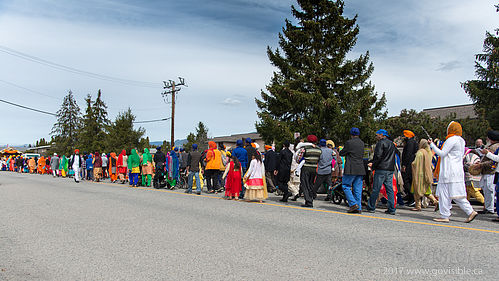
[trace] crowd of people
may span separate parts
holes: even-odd
[[[357,127],[350,130],[351,138],[338,148],[332,140],[320,139],[314,135],[309,135],[304,139],[296,138],[293,144],[286,140],[278,153],[272,145],[265,145],[264,152],[259,152],[259,146],[250,139],[237,140],[236,147],[232,148],[210,141],[206,150],[198,151],[198,144],[193,144],[190,153],[176,147],[165,154],[159,146],[153,156],[147,147],[141,154],[133,148],[128,155],[126,149],[118,153],[80,153],[77,148],[71,156],[53,154],[49,157],[32,158],[15,157],[1,158],[0,169],[26,173],[50,174],[54,177],[71,177],[76,182],[83,180],[100,181],[107,178],[113,183],[128,184],[133,187],[142,186],[167,187],[173,189],[182,181],[186,192],[200,194],[205,185],[208,193],[225,192],[223,198],[228,200],[265,201],[272,192],[282,196],[281,202],[296,201],[303,196],[304,202],[302,207],[312,208],[320,193],[324,193],[326,200],[331,200],[335,192],[334,186],[340,185],[349,208],[348,213],[376,212],[377,207],[386,203],[386,214],[395,215],[397,208],[406,205],[416,212],[431,205],[440,212],[440,217],[433,220],[445,223],[450,221],[452,202],[458,205],[467,215],[465,222],[471,222],[479,214],[494,214],[496,198],[498,194],[499,131],[488,131],[485,146],[482,140],[477,140],[473,149],[467,147],[462,136],[462,126],[457,122],[450,122],[445,140],[420,139],[418,144],[415,134],[409,130],[403,131],[403,149],[398,148],[401,144],[394,141],[386,130],[381,129],[376,132],[377,143],[366,156],[366,145],[360,138],[360,131]],[[484,205],[484,209],[476,213],[469,201],[471,197]],[[493,220],[499,223],[499,216]]]

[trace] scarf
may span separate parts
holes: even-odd
[[[143,156],[142,165],[148,165],[148,162],[152,162],[152,157],[150,153],[148,148],[146,148],[145,147],[144,152],[142,156]]]
[[[125,163],[124,162],[124,157],[126,154],[126,150],[123,149],[121,153],[119,154],[118,159],[117,165],[122,167],[122,165],[123,167]]]
[[[132,149],[131,154],[128,159],[128,168],[130,169],[135,167],[139,167],[140,163],[140,158],[135,149]]]

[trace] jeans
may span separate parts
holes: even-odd
[[[87,180],[93,180],[93,168],[88,168],[86,169],[87,175]]]
[[[496,201],[498,205],[499,203],[499,181],[498,181],[495,188],[496,188]],[[497,216],[498,215],[499,217],[499,207],[498,209],[496,205]],[[498,176],[497,173],[496,176]]]
[[[363,185],[363,176],[359,175],[343,175],[342,180],[342,186],[348,203],[350,207],[356,205],[358,206],[358,210],[361,210],[362,193]]]
[[[393,179],[393,171],[383,170],[376,170],[374,174],[373,187],[372,193],[369,199],[367,209],[374,211],[376,207],[376,202],[380,192],[380,189],[384,183],[387,195],[388,207],[388,212],[393,213],[396,211],[394,203]]]
[[[193,178],[194,177],[195,177],[196,183],[197,192],[200,193],[201,191],[201,184],[199,175],[199,171],[197,172],[190,171],[188,177],[188,192],[192,192]]]
[[[245,194],[245,188],[246,190],[244,183],[242,179],[241,180],[242,184],[240,193],[239,198],[239,199],[243,199]],[[244,175],[245,175],[247,171],[247,167],[242,167],[242,177],[244,177]]]

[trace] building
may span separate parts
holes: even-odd
[[[31,147],[26,149],[26,152],[37,153],[43,155],[48,156],[48,150],[50,150],[51,146],[52,145],[44,145],[46,146]]]
[[[228,147],[235,148],[236,146],[236,141],[239,139],[244,140],[249,137],[250,138],[259,146],[259,151],[264,151],[264,146],[265,144],[262,138],[258,133],[254,132],[253,133],[233,134],[234,135],[215,137],[207,140],[209,141],[213,141],[218,144],[219,143],[223,143],[228,149]]]
[[[474,109],[474,104],[469,104],[465,105],[450,106],[433,108],[423,109],[423,112],[428,114],[430,117],[435,118],[439,117],[441,118],[445,118],[451,115],[455,114],[455,119],[464,119],[469,118],[474,119],[478,117]]]

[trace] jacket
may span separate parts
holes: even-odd
[[[359,137],[354,137],[347,141],[346,142],[343,149],[339,153],[340,156],[344,156],[345,158],[344,170],[343,174],[348,175],[366,175],[366,171],[365,171],[363,158],[364,152],[364,143]]]
[[[374,170],[381,170],[394,171],[395,163],[395,152],[396,148],[392,141],[386,138],[382,138],[384,139],[379,140],[375,148],[373,162],[373,166],[372,166]]]
[[[198,151],[193,151],[189,153],[186,158],[187,158],[187,166],[185,167],[189,167],[189,171],[195,172],[199,172],[199,165],[201,158],[201,153]]]
[[[269,171],[272,172],[276,170],[277,170],[278,161],[276,152],[270,149],[266,152],[264,162],[265,167],[265,171]]]
[[[246,168],[248,165],[248,154],[246,149],[242,147],[237,147],[233,150],[232,154],[235,155],[241,164],[242,168]]]
[[[209,149],[206,154],[206,165],[205,169],[208,170],[219,170],[222,165],[221,153],[217,148],[216,143],[210,140],[209,145]]]
[[[292,162],[293,154],[288,148],[283,148],[277,157],[278,161],[277,162],[277,167],[276,167],[278,171],[277,177],[277,181],[281,184],[286,184],[290,179],[290,174]]]

